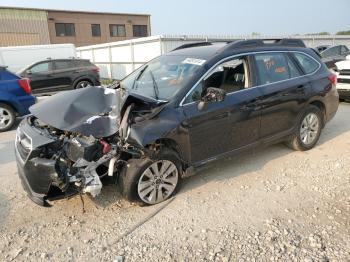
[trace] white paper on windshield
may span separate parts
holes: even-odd
[[[187,58],[181,63],[186,64],[191,64],[201,66],[207,61],[205,60],[193,58]]]

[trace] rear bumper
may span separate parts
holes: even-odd
[[[17,109],[19,116],[23,116],[29,114],[29,107],[35,104],[36,102],[36,98],[32,95],[28,95],[24,96],[19,96],[17,99]]]

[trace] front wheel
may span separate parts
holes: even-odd
[[[169,198],[175,193],[179,185],[181,173],[181,165],[178,156],[173,150],[167,149],[162,149],[154,159],[130,159],[119,175],[118,182],[118,187],[123,196],[130,201],[136,201],[151,205],[160,203]]]
[[[323,122],[322,112],[318,107],[311,105],[305,111],[301,116],[298,122],[297,128],[295,132],[287,143],[289,147],[295,150],[302,151],[310,150],[315,146],[319,139],[322,130]]]

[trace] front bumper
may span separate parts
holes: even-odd
[[[15,145],[15,155],[17,164],[18,174],[22,184],[23,188],[27,193],[28,197],[35,203],[42,206],[51,206],[46,200],[54,200],[63,198],[74,194],[72,193],[64,193],[52,185],[56,180],[57,182],[58,175],[56,171],[56,164],[54,160],[45,159],[40,157],[41,147],[56,142],[53,139],[46,137],[29,125],[27,118],[24,118],[19,126],[17,130]]]

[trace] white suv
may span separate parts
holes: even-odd
[[[336,64],[338,79],[337,87],[340,99],[343,100],[350,100],[350,55],[348,55],[346,60],[338,62]]]

